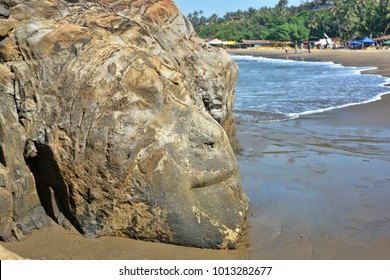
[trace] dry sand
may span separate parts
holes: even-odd
[[[237,134],[244,150],[238,157],[244,186],[251,200],[251,210],[247,232],[237,250],[226,251],[206,250],[110,237],[89,239],[56,226],[38,231],[22,242],[2,245],[24,257],[35,259],[390,259],[390,94],[379,101],[318,114],[305,116],[298,119],[282,122],[253,124],[245,123],[238,124]],[[390,77],[390,51],[319,51],[313,50],[311,54],[296,55],[295,59],[312,59],[337,62],[347,66],[375,66],[379,68],[370,72]],[[239,50],[235,53],[287,58],[282,50]],[[295,54],[289,54],[289,60]]]

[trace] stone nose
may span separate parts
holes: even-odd
[[[230,146],[229,141],[226,136],[222,133],[217,137],[207,134],[197,135],[194,140],[190,138],[189,149],[190,160],[189,161],[194,171],[192,185],[191,183],[191,188],[200,188],[214,185],[227,179],[237,173],[238,169],[234,154]]]

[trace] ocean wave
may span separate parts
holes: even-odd
[[[389,94],[388,86],[384,92],[383,88],[390,84],[390,78],[386,78],[380,75],[361,73],[364,71],[376,69],[375,67],[344,67],[343,65],[331,62],[304,61],[286,60],[253,56],[247,56],[233,55],[240,68],[240,72],[236,92],[236,102],[234,110],[238,120],[253,122],[281,121],[298,118],[305,115],[316,114],[341,108],[373,102],[381,99],[384,94]]]
[[[282,121],[290,119],[290,117],[285,114],[281,113],[271,112],[267,111],[247,110],[234,109],[234,113],[237,120],[241,121],[254,122],[263,122],[278,121]]]
[[[301,61],[299,60],[291,59],[271,58],[259,56],[243,55],[231,55],[232,58],[236,61],[255,61],[264,62],[275,63],[279,63],[284,64],[282,63],[293,64],[300,64],[305,63],[303,64],[318,65],[336,65],[337,68],[339,66],[333,62],[314,61],[306,60]]]
[[[360,102],[354,102],[337,106],[332,106],[327,108],[321,109],[310,110],[299,113],[291,113],[287,114],[288,118],[291,119],[295,119],[301,117],[299,116],[309,115],[327,112],[327,111],[331,111],[348,107],[366,104],[373,102],[375,102],[381,100],[384,95],[390,94],[390,92],[386,92],[384,93],[378,94],[378,95],[371,99]]]

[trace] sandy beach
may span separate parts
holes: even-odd
[[[54,225],[50,228],[37,231],[23,242],[2,244],[6,248],[24,257],[34,259],[390,259],[390,95],[385,95],[380,101],[301,117],[294,120],[266,123],[237,123],[237,135],[243,150],[238,157],[244,187],[250,199],[251,207],[247,230],[237,250],[221,251],[200,249],[111,237],[89,239]],[[255,55],[285,59],[307,59],[336,62],[346,66],[378,67],[367,72],[390,77],[390,51],[384,50],[361,51],[339,50],[326,51],[314,50],[310,53],[296,54],[292,51],[287,55],[281,50],[234,50],[234,54]]]

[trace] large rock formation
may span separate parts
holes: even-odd
[[[230,57],[222,51],[210,47],[197,37],[191,25],[171,0],[105,0],[95,1],[29,0],[0,0],[0,239],[8,241],[22,238],[33,230],[50,224],[46,214],[65,227],[74,228],[88,236],[114,235],[200,247],[217,248],[230,248],[235,246],[245,223],[248,201],[241,188],[238,167],[232,147],[237,147],[234,132],[233,106],[237,67]]]

